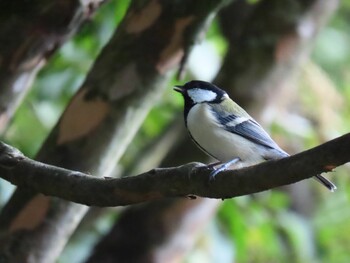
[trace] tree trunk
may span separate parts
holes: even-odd
[[[71,169],[83,171],[102,176],[109,176],[114,166],[119,160],[152,106],[156,103],[166,85],[170,70],[177,66],[189,51],[211,16],[223,2],[214,0],[198,1],[165,1],[153,0],[140,2],[135,0],[131,4],[124,19],[112,38],[100,54],[82,86],[73,98],[38,154],[37,160]],[[54,262],[74,229],[87,210],[87,207],[33,193],[26,189],[18,189],[3,210],[0,216],[1,244],[1,258],[6,262]]]
[[[28,90],[37,73],[45,63],[48,58],[68,39],[74,34],[82,23],[84,21],[92,16],[103,0],[97,0],[79,1],[75,0],[59,1],[29,1],[5,0],[0,2],[0,103],[0,133],[3,132],[15,111]]]

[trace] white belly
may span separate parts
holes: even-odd
[[[261,155],[262,148],[261,147],[238,135],[233,134],[220,127],[218,123],[216,123],[209,109],[209,106],[205,104],[197,104],[189,111],[187,119],[187,126],[191,135],[196,142],[211,155],[223,163],[238,157],[241,159],[240,166],[249,166],[263,161],[264,160]]]

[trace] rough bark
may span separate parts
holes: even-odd
[[[217,175],[214,180],[210,178],[211,170],[201,163],[191,163],[171,168],[157,168],[136,176],[127,177],[118,179],[114,178],[102,178],[46,164],[29,159],[15,149],[4,144],[0,145],[0,177],[16,185],[33,189],[38,192],[71,201],[91,206],[122,206],[169,197],[185,197],[196,198],[194,196],[224,199],[263,191],[309,178],[323,172],[328,172],[341,165],[350,161],[350,133],[349,133],[319,146],[287,158],[276,161],[270,161],[246,168],[235,170],[228,170]]]
[[[201,1],[168,1],[153,0],[149,1],[132,1],[125,17],[112,38],[100,54],[82,86],[70,103],[38,154],[37,160],[71,169],[88,172],[102,176],[109,176],[111,171],[120,158],[150,109],[164,90],[169,71],[178,65],[195,42],[197,37],[211,16],[223,2],[211,0]],[[0,216],[1,244],[1,256],[5,262],[54,262],[70,235],[86,211],[86,207],[53,198],[49,198],[24,188],[19,188],[5,207]]]
[[[44,65],[46,60],[70,37],[74,34],[81,24],[84,21],[92,16],[103,0],[96,0],[80,1],[76,0],[56,1],[42,1],[38,0],[32,1],[5,0],[0,2],[0,114],[0,133],[3,132],[12,116],[23,98],[40,68]]]

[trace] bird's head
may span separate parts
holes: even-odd
[[[188,82],[182,86],[175,86],[174,90],[182,94],[186,103],[194,105],[200,103],[220,103],[223,99],[228,98],[227,93],[216,86],[208,82],[195,80]]]

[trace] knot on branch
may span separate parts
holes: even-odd
[[[13,147],[2,142],[0,142],[0,166],[4,168],[10,169],[14,167],[17,163],[25,158],[25,156],[17,149]]]

